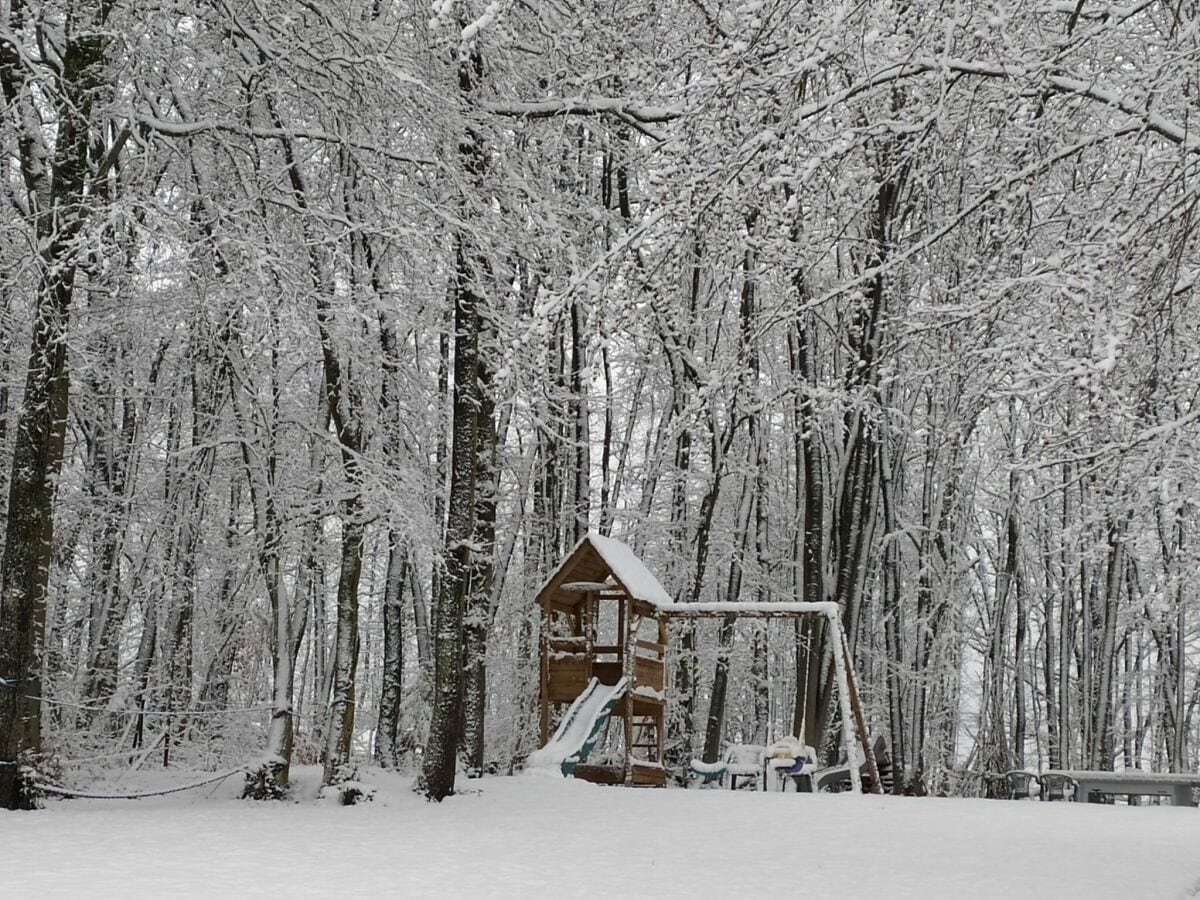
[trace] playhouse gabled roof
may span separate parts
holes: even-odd
[[[539,602],[567,581],[584,581],[601,582],[610,577],[633,599],[657,607],[671,604],[672,599],[656,578],[628,546],[618,540],[590,532],[584,536],[544,583],[537,596]]]

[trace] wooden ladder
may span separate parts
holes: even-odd
[[[653,751],[646,757],[641,757],[636,753],[631,754],[636,757],[641,758],[648,762],[661,763],[659,747],[660,736],[659,731],[658,716],[652,714],[636,716],[633,721],[634,742],[630,751],[645,750]]]

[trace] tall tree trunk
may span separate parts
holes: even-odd
[[[882,566],[883,619],[889,731],[891,739],[891,758],[893,769],[893,793],[899,794],[903,791],[907,764],[905,735],[906,727],[904,714],[905,700],[901,675],[905,662],[902,634],[902,582],[900,541],[901,537],[895,506],[897,489],[893,466],[889,457],[889,441],[885,438],[880,444],[881,501],[886,541]]]
[[[306,622],[307,604],[302,602],[294,609],[289,597],[282,556],[284,531],[277,501],[279,497],[279,458],[277,429],[281,414],[279,374],[278,321],[273,319],[270,354],[269,402],[259,416],[252,416],[240,387],[253,383],[245,370],[245,356],[232,338],[227,348],[226,367],[233,410],[242,435],[241,454],[254,516],[258,565],[271,611],[272,710],[262,764],[247,775],[243,796],[254,799],[282,799],[288,790],[294,735],[293,688],[296,656]]]
[[[1096,689],[1093,698],[1094,722],[1089,763],[1092,769],[1108,769],[1112,767],[1115,753],[1112,714],[1117,643],[1117,623],[1121,586],[1124,581],[1125,557],[1123,526],[1120,520],[1110,523],[1108,531],[1108,553],[1103,606],[1100,611],[1101,631],[1098,651]]]
[[[467,773],[477,777],[484,772],[487,671],[486,666],[488,637],[495,615],[497,598],[493,592],[497,566],[496,528],[498,477],[496,461],[496,437],[495,406],[488,367],[482,358],[477,363],[478,403],[476,428],[477,464],[472,564],[469,589],[464,617],[463,672],[464,677],[462,750]],[[480,338],[490,337],[485,330]]]
[[[92,705],[106,701],[116,692],[119,657],[119,639],[129,597],[122,589],[120,551],[128,524],[127,486],[137,430],[136,405],[127,393],[121,403],[122,415],[120,425],[114,430],[106,420],[113,406],[110,399],[100,405],[110,407],[99,412],[91,428],[87,429],[91,492],[101,511],[102,521],[94,546],[98,563],[91,567],[91,606],[89,618],[89,653],[83,697]],[[90,386],[94,395],[101,398],[116,393],[116,376],[103,386],[93,379]],[[115,369],[122,354],[114,349],[108,361]]]
[[[228,511],[223,535],[226,564],[219,583],[217,595],[219,643],[210,660],[202,685],[200,698],[203,705],[216,710],[222,710],[228,707],[231,676],[237,654],[239,633],[242,618],[234,607],[237,592],[237,567],[238,525],[241,503],[241,483],[231,479],[228,492]]]
[[[1014,649],[1014,713],[1012,737],[1014,759],[1017,768],[1026,768],[1025,742],[1028,735],[1026,690],[1028,621],[1029,615],[1026,588],[1019,560],[1015,565],[1015,578],[1013,586],[1015,606]],[[1019,539],[1019,526],[1010,526],[1009,540],[1015,545]]]
[[[490,461],[495,439],[494,409],[488,356],[493,348],[486,346],[491,324],[484,279],[491,272],[488,259],[470,231],[460,230],[454,235],[454,336],[450,476],[443,564],[433,614],[434,678],[431,719],[420,781],[421,790],[431,799],[439,801],[454,791],[456,762],[461,743],[464,714],[464,671],[471,666],[482,667],[486,652],[486,621],[491,594],[484,585],[473,585],[473,579],[489,582],[494,539],[494,496],[481,498],[478,493],[492,494]],[[474,126],[466,125],[458,138],[458,158],[469,184],[481,196],[485,196],[488,154],[483,135]],[[457,74],[460,99],[469,104],[477,95],[485,67],[477,44],[459,50]],[[468,658],[464,631],[469,611],[472,631]],[[482,698],[482,680],[486,677],[481,668],[472,684]],[[493,543],[478,547],[475,542],[490,535]]]
[[[583,377],[585,365],[584,315],[580,301],[571,304],[570,317],[571,351],[569,408],[571,419],[574,476],[572,490],[572,538],[569,542],[573,545],[587,533],[590,519],[590,438],[588,403]]]
[[[825,600],[824,475],[814,397],[816,383],[810,330],[797,320],[788,331],[789,363],[796,389],[793,413],[795,420],[794,458],[799,504],[798,552],[801,595],[804,602],[821,602]],[[823,617],[812,616],[796,621],[795,664],[796,696],[793,714],[793,733],[812,746],[820,746],[824,737],[820,711],[820,674],[822,670],[826,625]],[[792,279],[801,299],[805,294],[801,273],[797,272]]]
[[[348,490],[343,504],[340,573],[338,581],[334,664],[325,751],[324,780],[325,785],[354,777],[349,768],[353,736],[358,650],[359,584],[361,575],[366,527],[363,517],[361,458],[366,448],[366,437],[361,417],[363,403],[349,365],[339,356],[332,334],[334,280],[321,253],[308,216],[301,220],[308,250],[308,272],[316,300],[316,318],[322,354],[324,393],[339,446]],[[350,232],[350,293],[355,297],[374,284],[370,253],[358,231]],[[310,209],[309,194],[293,143],[288,137],[280,140],[287,169],[289,185],[298,208],[307,213]],[[359,215],[359,175],[355,164],[344,150],[339,160],[344,182],[342,204],[347,221],[356,221]],[[267,108],[274,126],[285,134],[283,121],[272,100],[268,99]]]
[[[1067,767],[1072,764],[1071,743],[1071,662],[1075,655],[1075,608],[1071,593],[1072,574],[1075,570],[1069,557],[1069,543],[1066,537],[1070,520],[1071,476],[1069,463],[1064,462],[1061,473],[1061,490],[1062,496],[1061,517],[1058,522],[1060,535],[1059,567],[1060,571],[1058,590],[1061,596],[1061,611],[1059,619],[1058,691],[1059,705],[1059,723],[1058,727],[1060,764]]]
[[[998,551],[994,598],[989,625],[988,648],[984,658],[983,683],[983,696],[980,714],[980,745],[981,761],[988,771],[1007,771],[1013,767],[1012,747],[1007,738],[1004,718],[1006,673],[1008,666],[1007,640],[1011,598],[1015,595],[1019,560],[1019,542],[1017,476],[1015,472],[1010,475],[1008,502]]]
[[[1053,560],[1050,552],[1047,548],[1043,553],[1043,566],[1045,573],[1045,592],[1042,605],[1043,617],[1043,648],[1042,661],[1045,692],[1047,743],[1049,766],[1053,769],[1064,768],[1066,764],[1063,758],[1057,695],[1058,675],[1056,670],[1057,644],[1054,620],[1055,594],[1053,587],[1052,570]]]
[[[724,727],[729,663],[736,619],[731,616],[721,619],[718,634],[717,653],[710,693],[710,704],[706,724],[702,758],[705,763],[715,763],[720,755]],[[741,503],[742,508],[737,521],[738,533],[741,537],[740,544],[732,557],[723,601],[732,602],[738,600],[741,590],[744,559],[748,552],[751,535],[750,520],[753,514],[754,499],[754,479],[748,476],[744,481]]]
[[[389,531],[389,548],[383,600],[383,637],[382,686],[379,707],[379,715],[374,752],[377,762],[385,769],[399,766],[397,742],[402,694],[404,658],[403,607],[405,585],[408,577],[408,552],[394,529]]]
[[[744,477],[737,526],[740,542],[731,559],[725,600],[732,603],[740,599],[745,561],[753,544],[756,565],[762,565],[764,552],[765,511],[763,504],[765,469],[765,439],[757,413],[762,401],[759,394],[760,364],[755,333],[757,292],[757,259],[754,245],[757,234],[758,209],[752,208],[745,216],[747,243],[742,262],[742,284],[739,312],[739,373],[731,410],[736,414],[743,406],[747,408],[748,433],[747,450],[752,459],[748,467],[751,473]],[[727,695],[729,659],[734,634],[735,617],[722,619],[719,630],[717,652],[702,759],[707,763],[716,763],[721,750]]]
[[[359,583],[361,577],[365,531],[360,502],[347,502],[342,526],[341,567],[337,591],[335,647],[335,658],[329,714],[330,725],[326,734],[326,740],[323,782],[328,785],[353,778],[350,766],[354,727],[357,664],[359,649],[358,621],[359,609]]]
[[[478,308],[481,301],[473,289],[465,249],[460,243],[456,252],[457,263],[455,300],[450,479],[446,532],[446,546],[438,596],[434,599],[433,616],[434,674],[432,715],[421,775],[421,788],[432,799],[439,801],[453,792],[457,754],[461,738],[462,710],[463,622],[470,585],[472,539],[475,529],[475,498],[479,457],[477,364],[480,350]]]
[[[27,10],[23,1],[15,0],[6,6],[0,46],[0,91],[25,128],[18,143],[32,242],[38,249],[33,329],[24,393],[16,424],[0,579],[0,698],[0,809],[30,808],[36,801],[19,767],[41,751],[42,663],[48,582],[52,556],[55,487],[63,459],[69,388],[67,335],[79,250],[77,239],[96,200],[88,190],[89,174],[99,179],[101,160],[90,158],[96,131],[95,111],[111,78],[108,66],[112,38],[104,31],[110,4],[98,1],[78,3],[56,48],[59,60],[53,77],[48,77],[37,100],[31,94],[22,44],[32,45],[27,29],[41,30],[40,14]],[[44,145],[46,130],[41,121],[52,105],[56,123],[52,152]],[[120,147],[101,147],[115,157]]]

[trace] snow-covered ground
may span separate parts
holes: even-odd
[[[52,802],[43,813],[0,814],[0,898],[307,897],[748,898],[792,896],[894,898],[1175,898],[1200,896],[1200,809],[1024,802],[605,788],[543,775],[466,782],[464,793],[434,805],[411,793],[407,779],[371,771],[363,779],[378,788],[375,802],[347,808],[311,800],[279,804],[236,801],[237,777],[216,788],[148,800]],[[317,770],[304,770],[298,792],[311,796]]]

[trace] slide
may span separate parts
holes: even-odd
[[[540,768],[559,767],[565,777],[573,775],[576,764],[584,762],[600,738],[613,708],[625,693],[628,687],[627,678],[622,678],[613,686],[602,685],[596,678],[592,678],[588,685],[567,711],[554,734],[544,747],[529,756],[526,768]]]

